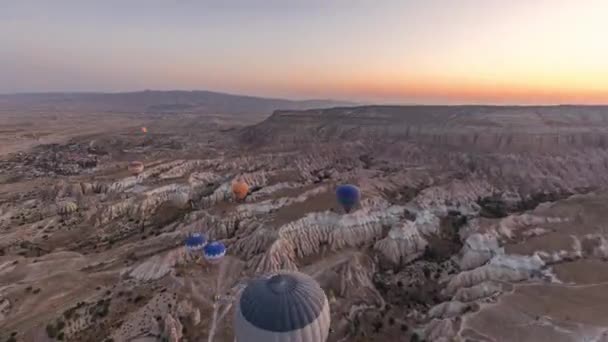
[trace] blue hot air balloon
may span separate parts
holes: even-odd
[[[331,321],[329,303],[324,291],[313,278],[303,273],[282,271],[276,274],[265,276],[251,281],[243,291],[235,306],[235,313],[233,326],[236,342],[325,342],[328,338]]]
[[[360,192],[359,188],[354,185],[345,184],[337,187],[336,194],[338,202],[341,204],[347,213],[355,206],[356,206],[360,199]]]
[[[186,238],[185,242],[185,246],[187,250],[191,252],[193,251],[197,251],[203,249],[207,242],[205,235],[198,233],[193,233]]]
[[[223,258],[226,253],[226,248],[223,243],[218,241],[214,241],[204,246],[203,251],[204,258],[211,263],[218,263]]]

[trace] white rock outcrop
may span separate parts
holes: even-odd
[[[389,232],[387,237],[377,242],[374,247],[385,259],[394,264],[399,264],[406,263],[417,257],[424,252],[425,248],[428,244],[424,235],[435,234],[439,231],[440,225],[439,219],[429,211],[422,211],[418,213],[415,221],[406,221],[393,227]]]
[[[461,315],[467,311],[471,309],[471,304],[465,303],[458,301],[450,301],[448,302],[441,303],[431,308],[428,313],[428,317],[440,319],[456,317]]]
[[[155,255],[147,259],[147,260],[133,268],[129,273],[130,276],[141,281],[148,281],[162,278],[164,276],[173,270],[174,266],[179,263],[184,261],[186,257],[186,254],[183,248],[177,248],[161,255]]]
[[[474,286],[487,281],[495,281],[518,282],[530,278],[535,272],[539,272],[541,268],[545,265],[544,261],[537,255],[531,257],[527,256],[497,254],[488,263],[480,267],[470,270],[461,272],[450,279],[445,289],[445,294],[453,295],[460,289]]]

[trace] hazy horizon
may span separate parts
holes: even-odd
[[[608,44],[602,44],[602,32],[608,32],[608,2],[597,0],[551,0],[505,2],[496,0],[428,1],[421,0],[372,2],[339,0],[298,2],[233,0],[216,3],[209,1],[182,1],[174,2],[133,0],[126,3],[114,0],[96,4],[65,0],[49,2],[24,0],[5,4],[0,15],[0,43],[4,52],[0,55],[0,93],[77,92],[128,92],[146,90],[200,90],[241,95],[289,99],[329,99],[362,103],[399,104],[607,104],[608,98]]]
[[[534,107],[571,106],[597,106],[601,107],[608,106],[608,102],[604,103],[577,103],[573,102],[561,103],[526,103],[522,102],[516,103],[467,102],[436,103],[414,102],[384,101],[361,101],[338,98],[297,98],[269,96],[260,96],[248,94],[218,91],[206,89],[133,89],[135,90],[113,91],[50,91],[28,92],[0,93],[0,96],[25,95],[65,94],[120,94],[137,93],[149,91],[156,92],[207,92],[240,97],[250,97],[271,100],[300,101],[318,101],[343,102],[348,106],[445,106],[494,106],[498,107],[502,106],[513,107]]]

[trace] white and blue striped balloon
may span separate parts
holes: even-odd
[[[204,246],[203,251],[203,255],[206,260],[212,263],[218,262],[225,256],[226,252],[226,248],[224,244],[218,241],[214,241]]]
[[[203,249],[207,242],[207,239],[205,235],[199,233],[195,233],[188,236],[185,241],[185,246],[188,251],[197,251]]]

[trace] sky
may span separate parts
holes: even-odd
[[[215,0],[51,0],[0,0],[0,93],[62,91],[96,91],[113,92],[149,89],[211,90],[239,94],[297,99],[326,98],[373,103],[461,104],[554,104],[559,103],[608,104],[608,0]]]

